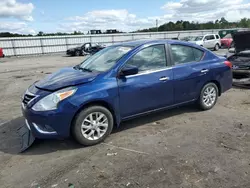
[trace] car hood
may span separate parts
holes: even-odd
[[[235,44],[235,49],[236,53],[238,53],[242,51],[249,50],[250,50],[250,31],[243,31],[245,32],[240,32],[236,33],[233,35],[233,39]]]
[[[75,69],[72,67],[67,67],[69,68],[64,68],[48,76],[44,79],[35,83],[35,85],[37,88],[51,91],[56,91],[56,90],[70,86],[73,86],[90,82],[94,80],[99,73],[100,72],[94,72],[96,73],[90,72],[84,72],[81,70]]]

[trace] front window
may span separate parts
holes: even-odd
[[[79,67],[81,69],[91,72],[104,72],[108,70],[115,65],[118,60],[132,49],[132,47],[128,46],[112,46],[104,49],[91,56],[82,63]]]
[[[203,38],[203,36],[199,36],[195,38],[195,41],[201,41]]]
[[[165,45],[161,44],[163,45],[156,45],[145,48],[140,51],[135,55],[127,62],[125,66],[134,66],[138,68],[139,72],[144,72],[162,69],[165,68],[166,68],[167,65],[165,49]]]

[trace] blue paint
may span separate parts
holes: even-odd
[[[116,64],[109,70],[105,72],[91,72],[83,71],[73,68],[65,68],[54,73],[43,80],[35,83],[28,89],[30,93],[39,96],[22,108],[23,114],[30,124],[34,123],[42,127],[50,126],[57,134],[41,134],[31,126],[31,129],[34,135],[39,138],[53,138],[66,137],[70,136],[70,128],[76,114],[87,105],[96,102],[104,104],[111,109],[118,127],[121,121],[135,117],[153,111],[170,108],[195,101],[199,98],[200,91],[205,84],[212,81],[218,83],[222,94],[232,87],[232,73],[230,68],[224,64],[225,58],[217,56],[210,51],[194,44],[180,41],[170,40],[144,40],[142,41],[126,42],[115,46],[129,46],[133,49],[118,60]],[[118,74],[127,61],[134,55],[146,47],[164,43],[167,55],[167,64],[165,69],[146,74],[140,74],[118,78]],[[41,112],[32,111],[32,106],[42,98],[60,89],[68,87],[69,86],[74,86],[78,88],[74,95],[60,102],[56,110]],[[193,47],[203,51],[204,55],[201,61],[174,65],[171,51],[169,47],[172,44],[178,44]],[[159,81],[163,77],[168,77],[168,81]],[[208,73],[200,73],[204,69],[209,69]]]

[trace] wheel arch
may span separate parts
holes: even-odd
[[[119,125],[119,119],[116,115],[115,111],[111,104],[110,104],[107,102],[103,100],[94,100],[96,101],[91,101],[87,102],[80,107],[76,112],[73,117],[70,125],[70,131],[72,136],[72,126],[77,116],[82,110],[91,106],[101,106],[107,108],[111,113],[113,117],[114,123],[114,125]]]
[[[221,84],[216,80],[211,80],[207,82],[203,85],[202,89],[206,84],[210,83],[214,83],[217,87],[219,92],[218,95],[219,96],[221,96],[221,92],[222,94],[221,89]]]

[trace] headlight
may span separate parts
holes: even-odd
[[[57,106],[59,102],[71,96],[76,92],[77,88],[73,87],[68,87],[70,88],[66,88],[53,93],[43,98],[36,103],[32,108],[35,111],[44,111],[53,110],[57,109]]]

